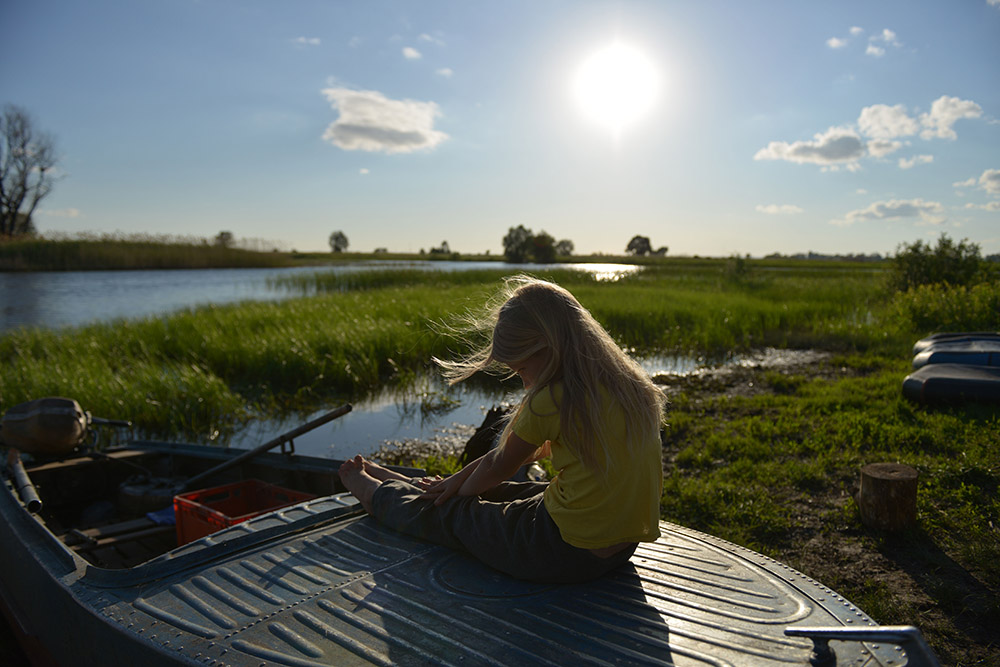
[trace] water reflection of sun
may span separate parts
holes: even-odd
[[[656,100],[658,90],[659,76],[649,59],[636,49],[622,42],[616,42],[590,55],[580,66],[573,80],[573,92],[583,112],[592,120],[610,129],[617,135],[625,127],[649,112]]]

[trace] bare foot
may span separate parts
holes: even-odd
[[[412,482],[412,478],[406,476],[394,471],[388,469],[372,461],[362,458],[364,471],[376,479],[382,481],[394,480]]]
[[[372,513],[371,501],[374,493],[383,482],[370,475],[365,469],[365,460],[359,455],[352,459],[344,462],[339,469],[339,473],[341,481],[347,489],[362,505],[368,513]]]

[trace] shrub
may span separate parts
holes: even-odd
[[[892,267],[890,277],[890,289],[902,292],[923,285],[929,285],[941,283],[954,286],[971,284],[979,279],[984,269],[978,244],[972,243],[965,239],[957,243],[942,233],[935,248],[924,242],[919,240],[912,244],[902,244],[892,261]]]

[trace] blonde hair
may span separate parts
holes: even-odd
[[[601,388],[623,409],[628,445],[658,433],[663,420],[665,397],[637,363],[624,353],[605,330],[569,291],[553,283],[522,275],[507,278],[503,289],[484,315],[471,318],[464,329],[482,331],[492,327],[492,334],[485,345],[458,361],[436,360],[452,385],[480,371],[495,372],[543,350],[549,351],[547,363],[514,412],[501,437],[504,444],[517,418],[539,392],[548,389],[552,382],[561,381],[563,385],[562,399],[558,407],[564,444],[591,470],[602,473],[612,467],[604,429],[597,427],[602,415],[596,412],[596,405],[610,408],[601,394]]]

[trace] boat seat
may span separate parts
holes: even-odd
[[[175,528],[171,525],[159,525],[148,518],[144,517],[122,522],[83,530],[73,529],[64,536],[64,542],[75,551],[84,552],[174,532]]]

